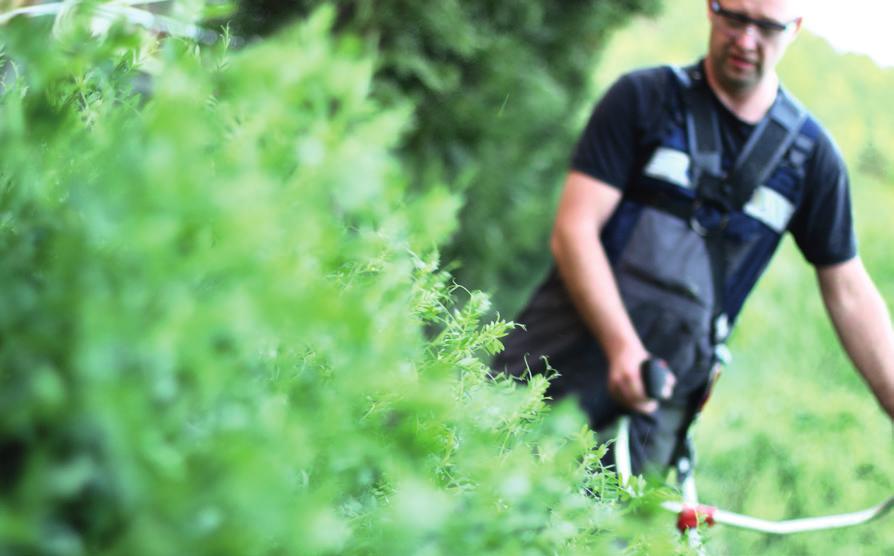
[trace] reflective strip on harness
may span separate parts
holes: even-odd
[[[795,209],[794,205],[785,197],[776,191],[766,186],[761,186],[755,192],[752,198],[744,207],[745,213],[762,222],[778,233],[784,232]]]
[[[763,185],[756,189],[751,199],[743,208],[745,213],[763,223],[776,232],[780,234],[784,232],[795,210],[794,205],[784,196],[768,186]],[[685,152],[665,147],[658,147],[642,172],[649,177],[666,181],[682,188],[691,189],[691,183],[688,172],[691,162],[690,158]]]
[[[658,147],[651,159],[642,172],[649,177],[664,180],[681,187],[689,189],[691,185],[688,173],[690,162],[690,157],[684,152],[664,147]]]

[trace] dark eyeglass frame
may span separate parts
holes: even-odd
[[[743,13],[724,9],[717,0],[712,0],[710,5],[712,13],[721,17],[734,29],[744,29],[750,24],[755,26],[763,37],[768,39],[778,37],[793,28],[801,19],[800,17],[785,23],[768,19],[758,18],[753,18]]]

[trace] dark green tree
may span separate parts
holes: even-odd
[[[416,188],[442,183],[465,194],[459,229],[446,249],[445,259],[458,262],[457,278],[467,285],[493,292],[498,309],[511,313],[519,304],[525,291],[538,279],[548,261],[547,241],[554,205],[581,122],[594,98],[590,76],[611,33],[636,14],[657,11],[659,0],[562,0],[507,2],[449,0],[433,3],[398,0],[355,0],[336,2],[339,28],[356,34],[378,47],[374,95],[387,103],[408,99],[414,105],[413,126],[401,144],[402,158]],[[302,17],[323,0],[267,0],[242,2],[234,24],[235,33],[250,36],[267,34],[293,17]]]

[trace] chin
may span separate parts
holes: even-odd
[[[760,80],[757,76],[750,76],[732,75],[724,73],[721,80],[724,89],[731,92],[742,93],[752,90],[759,84]]]
[[[759,66],[755,65],[750,70],[741,70],[729,64],[724,67],[724,71],[718,72],[729,85],[741,89],[745,89],[757,86],[762,81],[763,73]]]

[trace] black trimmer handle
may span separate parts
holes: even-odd
[[[642,379],[647,396],[651,399],[662,401],[666,401],[670,400],[673,394],[673,387],[670,382],[671,370],[667,363],[663,360],[655,357],[651,357],[642,363],[640,370]]]

